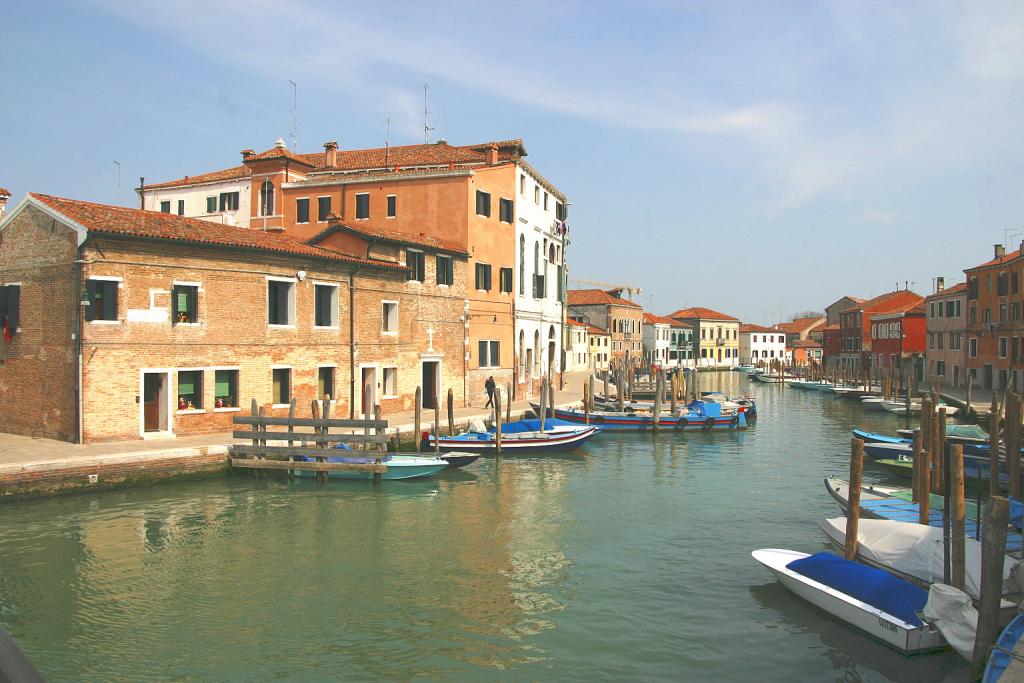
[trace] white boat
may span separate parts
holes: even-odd
[[[760,373],[762,374],[751,375],[752,378],[760,382],[778,384],[782,383],[788,380],[796,379],[790,375],[783,375]]]
[[[865,409],[882,412],[886,412],[886,408],[883,404],[886,400],[880,397],[872,396],[862,397],[860,402]]]
[[[857,559],[866,564],[886,570],[902,579],[926,588],[932,584],[944,582],[943,529],[914,523],[862,518],[858,524],[858,537]],[[981,544],[973,538],[965,538],[965,592],[975,600],[980,598],[981,572]],[[837,517],[821,521],[819,525],[834,545],[845,548],[846,517]],[[1009,575],[1016,562],[1008,556],[1004,560],[1003,577],[1004,593],[1014,591]]]
[[[831,391],[836,386],[832,383],[820,380],[818,381],[805,382],[804,388],[819,391]]]
[[[899,415],[907,415],[907,405],[905,401],[882,401],[883,408],[889,412]],[[947,416],[955,416],[958,412],[958,407],[940,403],[935,408],[936,412],[940,412],[944,408]],[[910,404],[910,414],[912,415],[921,413],[922,408],[922,402],[913,400]]]
[[[937,629],[922,620],[919,613],[927,599],[927,593],[921,589],[875,568],[864,566],[827,553],[820,553],[814,556],[796,551],[780,549],[760,549],[751,552],[752,556],[770,570],[788,590],[839,619],[906,654],[922,652],[943,648],[947,644]],[[890,599],[900,595],[910,598],[900,607],[881,608],[794,570],[790,566],[793,562],[827,555],[835,565],[868,575],[887,584],[892,590],[881,590],[878,597]],[[889,610],[902,612],[900,616],[892,614]]]

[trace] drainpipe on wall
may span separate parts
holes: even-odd
[[[82,304],[81,300],[84,264],[82,247],[78,246],[78,258],[75,263],[76,286],[75,291],[75,327],[76,349],[76,381],[74,395],[76,432],[74,442],[80,444],[84,443],[83,378],[83,327]]]
[[[349,316],[350,322],[349,326],[350,338],[350,361],[349,365],[350,375],[350,419],[355,419],[354,405],[355,387],[356,383],[355,376],[355,352],[356,348],[355,344],[354,305],[354,276],[357,270],[353,270],[349,275]]]

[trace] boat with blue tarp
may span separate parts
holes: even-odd
[[[721,404],[714,401],[698,399],[690,402],[681,411],[678,416],[664,410],[657,418],[652,413],[633,410],[616,411],[612,410],[596,410],[589,413],[589,424],[598,425],[606,430],[633,431],[642,431],[653,430],[656,421],[660,430],[671,431],[710,431],[743,429],[747,427],[746,408],[740,405],[736,410],[727,409]],[[557,419],[576,424],[587,424],[588,415],[581,409],[557,408],[547,411]],[[531,407],[539,414],[540,408],[539,404],[531,403]]]
[[[429,477],[434,475],[449,466],[448,462],[439,458],[414,455],[387,454],[382,457],[382,461],[388,470],[380,475],[382,480],[396,480]],[[363,454],[353,451],[351,455],[332,455],[325,458],[326,462],[333,463],[361,464],[374,465],[376,455],[372,453]],[[327,475],[332,479],[345,479],[372,480],[375,474],[371,471],[331,470]],[[318,473],[307,470],[295,470],[295,474],[300,477],[313,477]],[[317,459],[304,456],[296,456],[295,461],[310,462]]]
[[[751,552],[755,559],[770,570],[788,590],[850,625],[906,654],[910,654],[940,649],[946,646],[946,641],[936,628],[920,617],[927,602],[928,592],[883,570],[850,561],[829,552],[810,554],[785,549],[760,549]]]
[[[508,422],[502,425],[502,453],[537,453],[572,450],[581,446],[600,432],[601,428],[594,424],[581,426],[575,423],[554,418],[546,418],[542,431],[539,419],[527,419]],[[465,451],[481,454],[496,453],[496,427],[484,428],[482,424],[476,424],[466,431],[455,436],[437,436],[437,448],[442,451]],[[434,435],[424,433],[423,446],[427,451],[434,448]]]

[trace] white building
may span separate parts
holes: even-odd
[[[611,334],[607,331],[592,325],[587,325],[588,364],[591,370],[596,371],[605,371],[609,369],[611,348]]]
[[[785,362],[787,358],[786,345],[786,334],[781,331],[761,326],[750,324],[744,324],[739,326],[739,339],[740,363],[753,365],[764,364],[770,364],[772,360],[781,360]]]
[[[528,395],[537,390],[540,380],[549,370],[558,373],[568,362],[563,353],[566,338],[563,314],[566,288],[565,283],[566,271],[565,264],[567,200],[565,196],[523,160],[519,159],[516,165],[516,197],[515,206],[516,252],[515,257],[518,270],[518,286],[515,299],[516,352],[519,364],[519,382]]]
[[[243,163],[238,166],[161,183],[143,185],[137,191],[140,197],[140,208],[207,220],[240,227],[250,227],[252,188],[253,179],[259,180],[262,176],[253,174],[250,167]],[[302,174],[293,171],[289,174],[293,180],[304,178]],[[244,150],[242,154],[243,160],[253,155],[253,150]],[[283,147],[284,143],[278,139],[278,146]]]
[[[672,329],[674,320],[648,313],[643,313],[643,348],[645,361],[649,364],[657,365],[663,368],[674,367],[678,364],[678,360],[670,358],[670,352],[672,345]]]
[[[589,362],[587,330],[587,324],[569,318],[566,322],[568,337],[568,343],[566,349],[564,368],[566,372],[581,371],[592,369]]]

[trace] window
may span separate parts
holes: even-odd
[[[512,281],[513,277],[513,273],[512,268],[502,267],[499,272],[499,291],[503,293],[512,293],[513,289],[513,285]]]
[[[203,405],[202,398],[203,394],[202,389],[202,380],[203,374],[201,370],[178,371],[178,410],[201,410]]]
[[[268,324],[285,326],[294,324],[294,304],[295,282],[286,280],[268,280]]]
[[[315,284],[314,289],[314,303],[315,315],[314,326],[333,328],[338,327],[338,303],[339,289],[338,285],[322,284]]]
[[[296,200],[296,223],[309,223],[309,198],[300,198]]]
[[[335,367],[320,367],[318,370],[318,391],[317,398],[322,399],[326,396],[335,397],[334,385]]]
[[[977,338],[969,338],[968,353],[969,357],[973,358],[977,358]]]
[[[945,361],[936,361],[936,374],[939,376],[945,376]]]
[[[397,200],[396,195],[387,195],[387,212],[386,216],[389,218],[393,218],[397,215],[396,211],[397,205],[396,207]]]
[[[12,335],[16,335],[20,322],[20,285],[7,285],[0,288],[0,330],[6,330]]]
[[[406,252],[407,268],[408,266],[407,280],[425,282],[425,257],[422,251],[407,249]]]
[[[239,191],[229,192],[220,193],[219,198],[219,203],[220,211],[234,211],[239,209]],[[271,212],[272,210],[272,205],[273,187],[271,184]]]
[[[238,407],[238,370],[216,370],[214,378],[215,380],[215,408],[225,408]]]
[[[961,314],[960,299],[950,300],[951,301],[946,302],[946,317],[952,318],[956,317],[960,317]]]
[[[950,333],[949,348],[955,350],[961,349],[961,345],[962,333]]]
[[[539,299],[543,299],[546,295],[546,289],[545,276],[539,273],[534,275],[534,298]]]
[[[543,209],[546,211],[548,208],[548,204],[549,196],[548,192],[545,191],[543,194]]]
[[[969,308],[968,320],[969,324],[977,324],[977,309],[976,305],[972,303]]]
[[[91,321],[116,321],[118,317],[118,291],[119,281],[107,280],[89,279],[86,285],[86,292],[89,305],[86,312],[86,320]]]
[[[318,197],[318,222],[326,222],[331,211],[332,200],[330,196]]]
[[[999,317],[999,322],[1005,322],[1007,319],[1007,304],[1003,303],[999,305],[998,313]]]
[[[983,311],[983,324],[987,324],[991,322],[991,309],[986,307]]]
[[[436,276],[436,283],[439,285],[452,285],[454,281],[453,272],[453,261],[452,257],[448,256],[437,255],[435,264]]]
[[[198,322],[197,306],[198,302],[198,285],[175,284],[172,289],[173,317],[172,322],[175,324],[183,323],[188,324],[193,324]]]
[[[499,341],[484,341],[482,340],[478,342],[479,365],[477,366],[481,368],[494,367],[500,366],[499,347]]]
[[[290,383],[291,385],[291,368],[272,368],[272,403],[275,405],[289,405],[291,398]]]
[[[540,188],[537,184],[534,187],[534,200],[535,204],[539,205],[540,203]]]
[[[509,199],[501,198],[499,202],[499,221],[507,223],[512,223],[514,220],[514,205],[513,201]]]
[[[212,214],[217,212],[217,196],[206,197],[206,214]]]
[[[181,216],[185,216],[185,202],[182,198],[177,201],[177,215]]]
[[[520,190],[520,194],[525,195],[526,187],[526,177],[523,173],[520,176],[520,182],[519,186]]]
[[[477,263],[475,267],[475,283],[476,289],[480,290],[491,291],[491,265],[487,264]]]
[[[1008,275],[1006,272],[1002,272],[997,275],[997,296],[1007,296],[1009,292],[1009,286]]]
[[[936,347],[940,350],[944,348],[944,339],[945,335],[941,332],[936,334]]]
[[[274,186],[270,180],[265,180],[260,189],[260,216],[269,216],[274,215],[274,203],[275,199],[274,194]]]
[[[160,211],[167,214],[171,213],[171,202],[168,200],[160,202]]]
[[[383,396],[398,396],[397,383],[397,367],[385,367],[383,370]]]
[[[998,340],[998,353],[1000,358],[1007,358],[1007,337],[1000,337]]]
[[[398,303],[393,301],[384,301],[382,304],[382,332],[388,334],[398,334]]]
[[[978,279],[977,276],[969,278],[968,283],[968,293],[967,298],[970,300],[974,300],[978,298]]]
[[[356,201],[356,219],[368,219],[370,215],[369,198],[369,193],[361,193],[355,195]]]
[[[561,221],[565,221],[567,217],[566,205],[561,202],[556,202],[556,218]]]
[[[478,190],[476,192],[476,213],[481,216],[490,217],[491,215],[491,195],[489,193]]]

